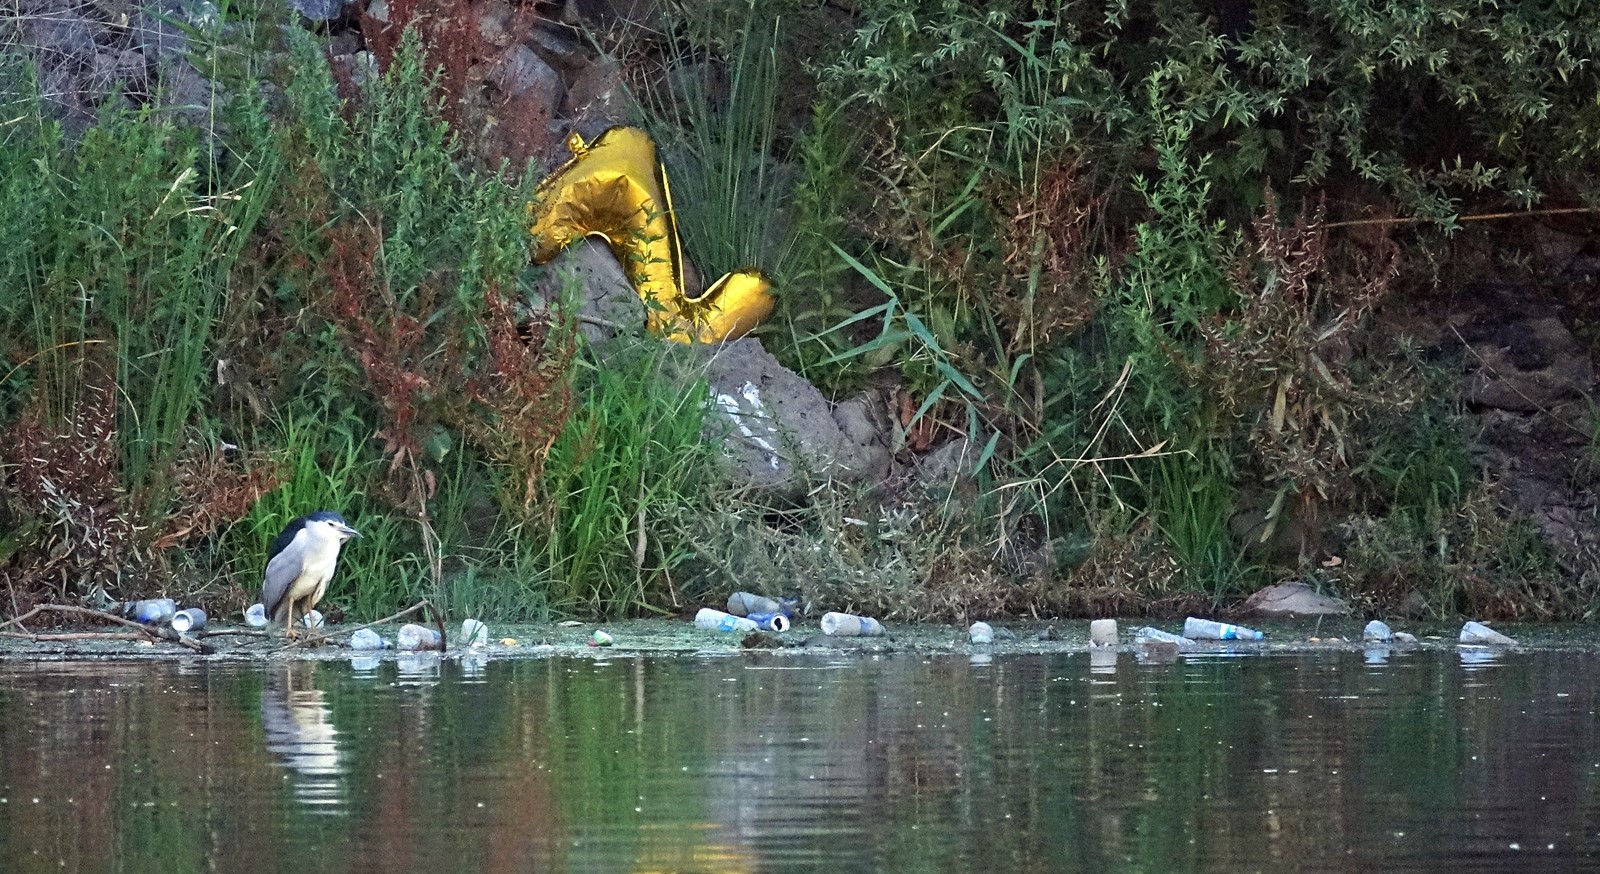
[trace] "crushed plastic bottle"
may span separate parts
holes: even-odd
[[[1394,640],[1395,635],[1386,624],[1378,620],[1372,620],[1365,627],[1363,631],[1363,640],[1370,642],[1388,643]]]
[[[170,624],[173,630],[181,634],[199,630],[205,627],[207,620],[207,614],[200,608],[188,608],[174,613],[170,620]]]
[[[359,650],[370,650],[387,648],[388,644],[378,633],[369,628],[360,628],[352,633],[349,642],[350,649]]]
[[[1492,629],[1481,623],[1474,621],[1468,621],[1462,627],[1459,638],[1460,643],[1467,644],[1478,644],[1508,646],[1514,646],[1517,642],[1513,639]]]
[[[882,636],[885,632],[884,626],[873,618],[835,612],[828,612],[821,617],[820,624],[824,634],[832,636]]]
[[[1189,651],[1195,649],[1196,645],[1192,639],[1150,627],[1142,627],[1135,632],[1135,643],[1141,650],[1160,649],[1169,649],[1173,651]]]
[[[301,616],[301,624],[308,629],[312,629],[321,628],[324,623],[324,616],[318,611],[314,609]]]
[[[994,629],[987,623],[979,621],[972,624],[968,629],[969,637],[971,643],[980,645],[992,643],[994,638]]]
[[[472,618],[468,618],[463,621],[461,628],[461,644],[465,647],[482,647],[487,646],[489,638],[489,631],[487,626],[479,620]]]
[[[159,598],[126,602],[121,605],[120,612],[122,616],[144,624],[161,624],[169,621],[177,613],[177,603],[171,598]]]
[[[695,625],[702,629],[721,632],[743,631],[747,632],[759,630],[759,625],[747,617],[737,616],[710,608],[702,608],[695,616]]]
[[[1251,628],[1192,617],[1188,617],[1185,621],[1183,636],[1192,639],[1235,640],[1255,641],[1264,639],[1264,633]]]
[[[751,614],[766,614],[784,612],[783,604],[778,600],[746,592],[741,591],[731,594],[727,603],[727,613],[736,616],[747,617]]]
[[[406,624],[401,627],[397,636],[397,648],[404,651],[433,650],[443,650],[443,642],[440,633],[435,629],[416,624]]]
[[[258,603],[250,606],[244,613],[244,620],[247,626],[254,628],[258,628],[265,627],[268,623],[268,619],[265,613],[264,605]]]

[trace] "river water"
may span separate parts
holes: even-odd
[[[1488,653],[1440,648],[1371,660],[1356,651],[1191,657],[1165,665],[1071,653],[1013,656],[812,654],[467,660],[435,657],[258,664],[122,660],[0,663],[0,871],[192,872],[897,871],[1600,871],[1600,721],[1595,718],[1600,655],[1570,651]]]

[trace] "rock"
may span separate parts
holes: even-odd
[[[530,95],[537,98],[537,104],[547,116],[560,106],[565,95],[565,88],[559,74],[537,54],[525,46],[517,45],[505,52],[493,66],[487,76],[487,81],[504,93],[516,96]]]
[[[925,492],[941,498],[945,497],[972,484],[972,467],[976,460],[977,449],[964,436],[950,441],[917,459],[914,472],[914,479]]]
[[[890,474],[893,464],[893,455],[889,445],[892,432],[892,426],[875,394],[865,394],[842,402],[833,407],[833,416],[846,440],[853,444],[860,459],[860,472],[863,478],[870,481],[883,479]]]
[[[601,58],[590,62],[574,75],[561,107],[561,114],[572,120],[570,127],[591,141],[608,128],[622,123],[628,117],[629,105],[620,64],[613,59]]]
[[[569,286],[574,296],[569,301],[578,305],[579,329],[591,343],[599,343],[616,335],[622,330],[637,330],[643,327],[646,315],[645,306],[608,245],[598,240],[586,238],[571,245],[550,262],[541,280],[536,284],[534,306],[541,308],[551,301],[562,301]]]
[[[347,0],[291,0],[292,7],[303,16],[311,21],[324,22],[339,18]]]
[[[103,29],[99,24],[67,10],[58,7],[49,13],[27,18],[24,23],[23,38],[34,51],[44,53],[77,65],[87,65],[99,51],[94,37]]]
[[[506,3],[494,0],[477,6],[473,9],[478,23],[478,33],[483,42],[497,48],[505,48],[517,41],[514,33],[515,23],[513,12]]]
[[[570,76],[575,75],[591,63],[591,57],[572,29],[553,21],[539,19],[524,42],[551,66]]]
[[[762,346],[758,339],[747,337],[734,342],[699,348],[706,359],[706,373],[719,413],[713,426],[724,444],[729,476],[734,482],[792,497],[803,493],[809,483],[821,478],[856,483],[873,471],[873,455],[844,434],[824,396],[806,380],[779,364]]]
[[[1339,599],[1319,593],[1304,583],[1291,582],[1269,586],[1256,592],[1245,601],[1242,611],[1249,615],[1264,617],[1302,617],[1343,615],[1349,612],[1348,604]]]

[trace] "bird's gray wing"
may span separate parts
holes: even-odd
[[[267,617],[275,617],[284,600],[289,597],[291,585],[301,576],[303,569],[301,538],[297,535],[290,544],[271,558],[267,565],[262,596],[262,601]]]

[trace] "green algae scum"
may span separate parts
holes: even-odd
[[[952,643],[944,628],[894,652],[813,649],[742,653],[707,633],[647,653],[570,646],[537,657],[331,652],[293,660],[75,658],[0,662],[0,850],[8,872],[677,871],[1458,871],[1580,870],[1600,848],[1600,722],[1594,718],[1600,659],[1591,647],[1496,650],[1435,643],[1410,650],[1217,648],[1161,664],[1069,643],[993,649]]]

